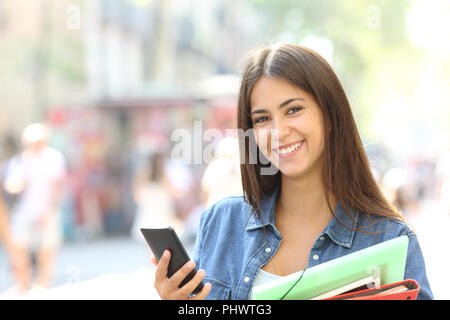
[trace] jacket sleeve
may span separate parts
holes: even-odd
[[[194,260],[196,264],[197,268],[201,268],[202,259],[201,261],[202,252],[204,244],[204,240],[207,230],[207,222],[210,209],[206,209],[202,214],[200,220],[199,226],[197,232],[195,245],[194,254]]]
[[[427,277],[425,263],[420,246],[418,241],[417,236],[413,231],[409,230],[408,234],[409,241],[406,264],[405,270],[404,279],[414,279],[420,286],[420,290],[417,299],[420,300],[429,300],[434,299]]]

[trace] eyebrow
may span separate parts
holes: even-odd
[[[287,100],[283,102],[279,105],[279,108],[282,108],[290,104],[291,102],[299,100],[302,101],[306,102],[307,101],[303,98],[298,97],[296,98],[292,98]],[[268,111],[265,109],[257,109],[253,111],[252,110],[251,114],[264,113]]]

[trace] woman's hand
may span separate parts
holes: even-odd
[[[183,300],[187,299],[192,300],[204,300],[211,290],[211,283],[206,283],[200,292],[194,296],[190,296],[192,292],[200,283],[207,273],[203,270],[199,270],[192,279],[181,288],[178,287],[183,280],[195,267],[195,263],[191,260],[189,261],[169,278],[167,277],[168,267],[170,259],[170,251],[165,250],[158,263],[154,256],[150,259],[156,266],[154,285],[158,293],[163,300]]]

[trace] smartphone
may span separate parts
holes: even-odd
[[[186,263],[190,260],[188,255],[178,236],[173,228],[169,227],[165,228],[151,229],[142,228],[140,229],[146,241],[150,247],[158,262],[166,249],[171,252],[171,258],[169,263],[167,276],[170,277]],[[182,287],[194,277],[198,269],[196,268],[190,272],[180,284],[178,288]],[[191,293],[196,294],[202,290],[204,284],[202,281]]]

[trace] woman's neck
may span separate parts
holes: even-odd
[[[277,214],[282,215],[291,219],[314,222],[314,221],[331,218],[331,213],[328,207],[326,196],[325,188],[319,175],[310,175],[302,178],[295,178],[284,176],[281,179],[281,188],[277,203]],[[331,207],[334,210],[337,204],[335,197],[329,192],[329,196]]]

